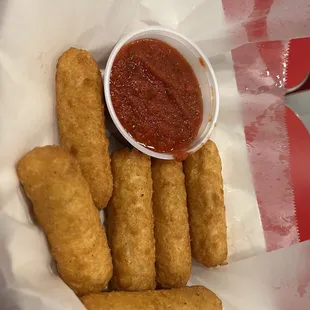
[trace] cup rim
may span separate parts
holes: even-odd
[[[117,42],[109,56],[104,73],[104,93],[106,105],[113,122],[124,138],[134,147],[140,151],[152,157],[160,159],[173,160],[174,158],[171,153],[164,153],[153,151],[134,139],[126,130],[121,123],[117,116],[111,99],[110,88],[110,76],[115,58],[122,47],[130,41],[130,39],[140,34],[151,33],[155,31],[159,31],[163,33],[169,33],[179,38],[195,49],[206,65],[209,74],[212,80],[212,86],[214,109],[209,128],[206,127],[207,133],[202,133],[201,137],[198,142],[187,150],[184,151],[189,154],[196,152],[199,149],[206,143],[214,129],[219,113],[219,94],[217,82],[215,74],[210,62],[203,53],[198,46],[186,37],[177,32],[161,26],[149,26],[127,34]]]

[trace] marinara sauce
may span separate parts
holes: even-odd
[[[176,49],[164,42],[156,39],[140,39],[123,46],[114,60],[110,80],[110,88],[111,98],[116,114],[124,128],[136,141],[157,152],[172,153],[178,159],[190,145],[197,135],[202,122],[203,107],[201,90],[197,79],[191,67],[187,61]]]

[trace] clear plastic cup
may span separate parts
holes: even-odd
[[[160,27],[150,27],[131,33],[122,38],[115,46],[110,55],[104,73],[104,92],[107,108],[114,123],[124,138],[135,148],[148,155],[156,158],[169,160],[174,159],[173,154],[156,152],[146,147],[134,139],[126,130],[122,125],[117,116],[111,100],[110,89],[110,77],[114,59],[122,47],[126,44],[139,39],[152,38],[162,40],[178,50],[185,58],[191,66],[198,80],[201,90],[203,102],[203,119],[197,136],[185,152],[190,153],[196,152],[209,138],[213,130],[217,120],[219,111],[219,96],[216,78],[212,67],[209,61],[195,44],[182,35],[174,31]]]

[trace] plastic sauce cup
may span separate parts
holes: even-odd
[[[195,44],[181,34],[165,28],[159,27],[149,27],[129,34],[124,37],[116,44],[109,57],[107,63],[104,73],[104,92],[107,108],[114,123],[124,138],[134,147],[140,151],[148,155],[156,158],[169,160],[174,159],[173,155],[169,153],[162,153],[154,151],[135,140],[126,130],[118,119],[111,100],[110,89],[110,77],[114,61],[116,56],[122,47],[128,43],[140,39],[152,38],[162,40],[176,49],[181,53],[191,66],[198,80],[201,89],[203,104],[203,116],[201,125],[197,136],[185,152],[190,154],[195,152],[204,145],[209,138],[215,126],[218,117],[219,109],[219,96],[217,83],[214,71],[209,61]]]

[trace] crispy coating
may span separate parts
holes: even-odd
[[[88,184],[82,174],[76,159],[61,147],[55,146],[37,147],[25,155],[18,163],[17,172],[26,194],[32,202],[35,217],[46,234],[52,253],[57,265],[57,270],[64,281],[76,294],[81,295],[93,292],[99,292],[105,288],[112,275],[112,263],[105,233],[100,222],[99,212],[94,205]]]
[[[183,170],[182,163],[178,161],[153,159],[152,164],[153,194],[154,227],[156,250],[156,280],[163,288],[171,288],[185,286],[190,277],[191,271],[191,256],[188,214],[186,200],[185,180]]]
[[[113,292],[97,294],[92,294],[82,297],[82,301],[88,310],[164,310],[168,309],[173,310],[222,310],[222,302],[213,292],[202,286],[193,286],[191,287],[186,287],[168,290],[147,291],[141,292]]]
[[[114,182],[113,194],[108,209],[108,236],[111,249],[114,271],[111,283],[112,289],[135,291],[153,289],[155,284],[155,255],[154,228],[152,208],[152,193],[151,162],[149,157],[135,150],[123,149],[113,154],[112,159],[112,170]]]
[[[227,237],[226,218],[224,202],[224,198],[221,160],[215,143],[209,140],[201,149],[187,158],[184,164],[184,169],[186,180],[186,185],[188,201],[188,206],[190,223],[191,245],[193,257],[198,261],[208,267],[214,267],[225,263],[227,258]]]
[[[71,48],[62,54],[58,61],[56,75],[56,107],[60,139],[61,144],[78,159],[83,174],[90,186],[93,199],[97,208],[102,209],[106,206],[111,196],[113,184],[108,149],[108,141],[105,128],[102,79],[97,64],[90,54],[87,51]]]

